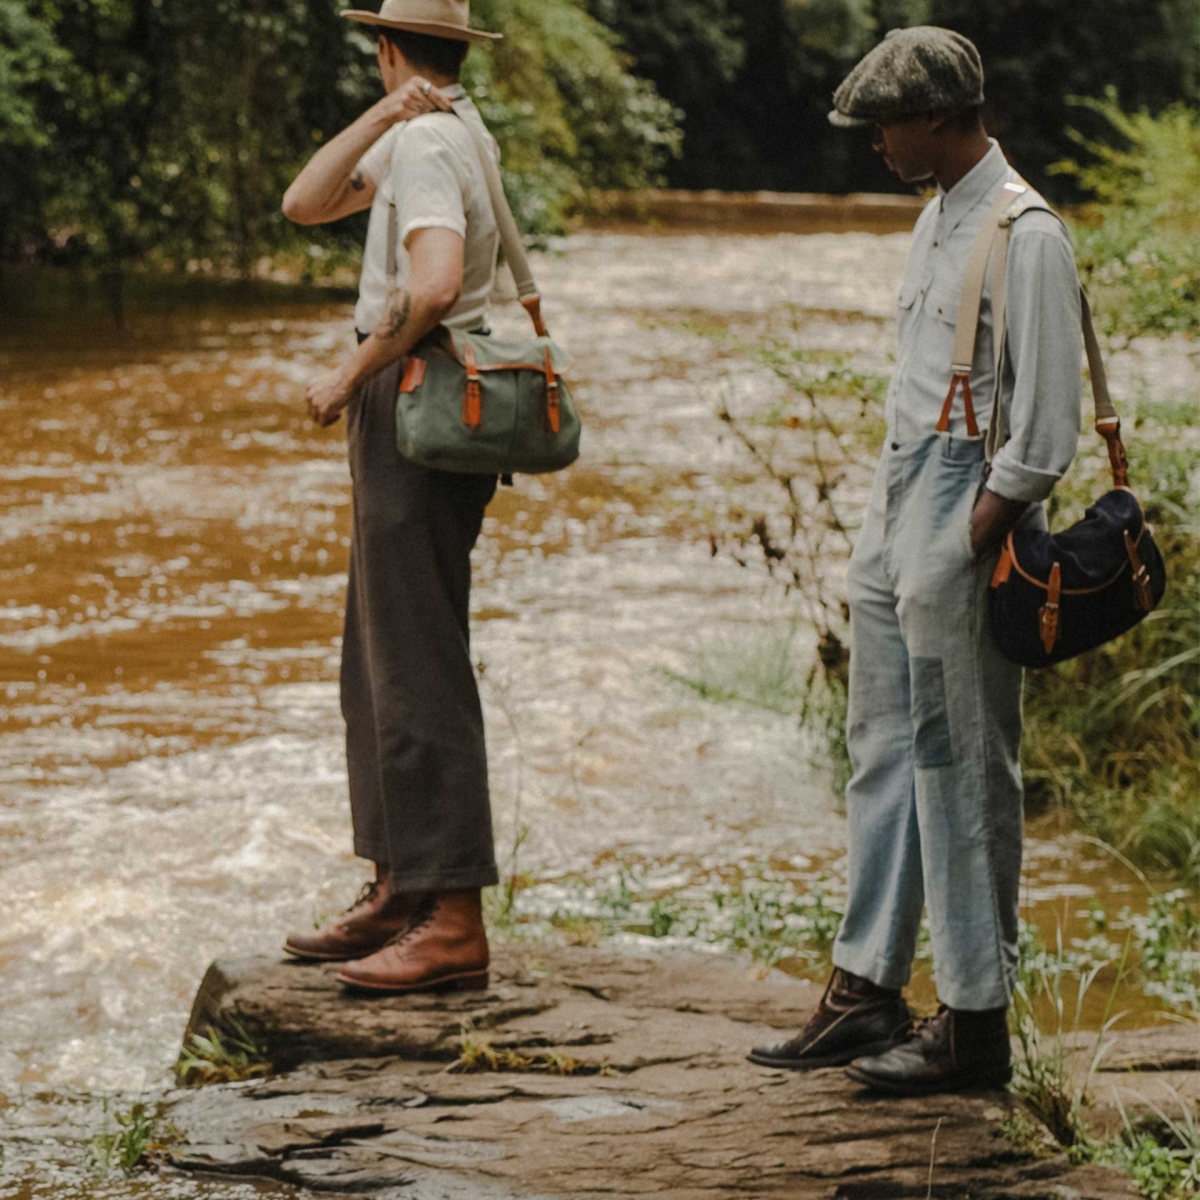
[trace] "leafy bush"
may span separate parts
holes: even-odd
[[[487,27],[505,31],[505,38],[485,53],[470,56],[464,79],[502,148],[505,178],[519,223],[537,236],[561,231],[589,188],[626,188],[657,184],[667,160],[679,151],[678,112],[655,92],[653,85],[628,73],[628,59],[618,51],[616,37],[573,0],[476,0],[473,17]]]
[[[1072,177],[1094,199],[1074,231],[1081,276],[1093,297],[1101,330],[1116,347],[1146,334],[1200,334],[1200,156],[1200,112],[1183,104],[1175,104],[1156,116],[1144,110],[1127,114],[1119,106],[1111,88],[1103,99],[1076,99],[1076,105],[1100,116],[1123,145],[1112,146],[1069,129],[1069,135],[1087,153],[1086,161],[1065,160],[1052,165],[1051,172]]]
[[[298,232],[281,215],[278,202],[287,184],[316,147],[347,125],[381,94],[369,34],[340,18],[340,0],[30,0],[0,0],[0,168],[0,233],[0,257],[26,256],[98,264],[115,277],[133,264],[178,265],[196,259],[251,274],[260,256],[288,250],[312,257],[361,243],[361,217],[329,230]],[[587,14],[580,0],[476,0],[475,22],[507,34],[495,47],[471,51],[465,77],[502,144],[519,221],[542,235],[562,228],[583,188],[651,185],[679,144],[675,111],[648,82],[632,77],[611,33]]]

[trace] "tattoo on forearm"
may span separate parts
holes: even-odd
[[[366,185],[362,169],[357,169],[350,180],[350,185],[354,191],[358,192],[364,190]]]
[[[389,302],[388,310],[380,329],[381,336],[390,338],[396,336],[400,333],[407,322],[411,311],[411,299],[407,291],[400,291],[393,294]]]

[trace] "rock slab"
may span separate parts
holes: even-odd
[[[1020,1155],[998,1132],[1012,1102],[1002,1093],[914,1100],[881,1100],[864,1093],[838,1069],[800,1074],[752,1066],[743,1057],[751,1044],[802,1024],[817,1002],[816,988],[722,955],[518,945],[502,948],[487,992],[365,999],[346,993],[334,980],[335,968],[259,960],[214,963],[203,982],[188,1028],[191,1033],[235,1019],[262,1041],[280,1074],[266,1080],[182,1090],[172,1096],[169,1118],[185,1139],[172,1152],[179,1170],[282,1180],[319,1192],[423,1200],[596,1200],[618,1196],[705,1200],[721,1197],[866,1200],[913,1197],[1133,1200],[1137,1190],[1116,1172]],[[510,1069],[472,1073],[458,1060],[463,1048],[489,1051]]]

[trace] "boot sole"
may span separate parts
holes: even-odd
[[[481,972],[467,972],[453,975],[441,976],[436,979],[401,985],[366,982],[338,973],[337,980],[349,988],[380,993],[403,994],[430,991],[453,991],[484,990],[489,987],[489,972],[485,970]]]
[[[352,952],[324,953],[299,949],[285,942],[282,948],[285,953],[297,959],[318,962],[341,962],[354,961],[368,956],[383,948],[386,943],[382,943],[374,948],[366,948]]]
[[[894,1096],[918,1097],[944,1093],[959,1093],[1005,1089],[1011,1080],[1012,1074],[1011,1067],[981,1075],[964,1075],[927,1083],[909,1083],[878,1077],[853,1066],[847,1066],[846,1073],[851,1079],[875,1091]]]
[[[856,1059],[884,1053],[895,1045],[895,1041],[883,1041],[866,1045],[834,1055],[808,1058],[775,1058],[765,1055],[759,1055],[752,1051],[747,1056],[748,1061],[760,1066],[801,1071],[821,1069],[847,1065]]]

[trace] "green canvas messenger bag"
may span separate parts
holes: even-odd
[[[470,98],[453,100],[454,111],[472,135],[484,171],[505,258],[512,273],[520,302],[531,317],[535,335],[526,339],[505,339],[438,326],[413,349],[402,374],[396,405],[397,449],[409,460],[437,470],[478,474],[548,473],[566,468],[578,457],[581,431],[580,417],[563,377],[570,363],[566,352],[550,339],[540,311],[540,297],[491,149]],[[394,292],[397,278],[397,216],[394,204],[389,209],[387,260],[388,288]]]

